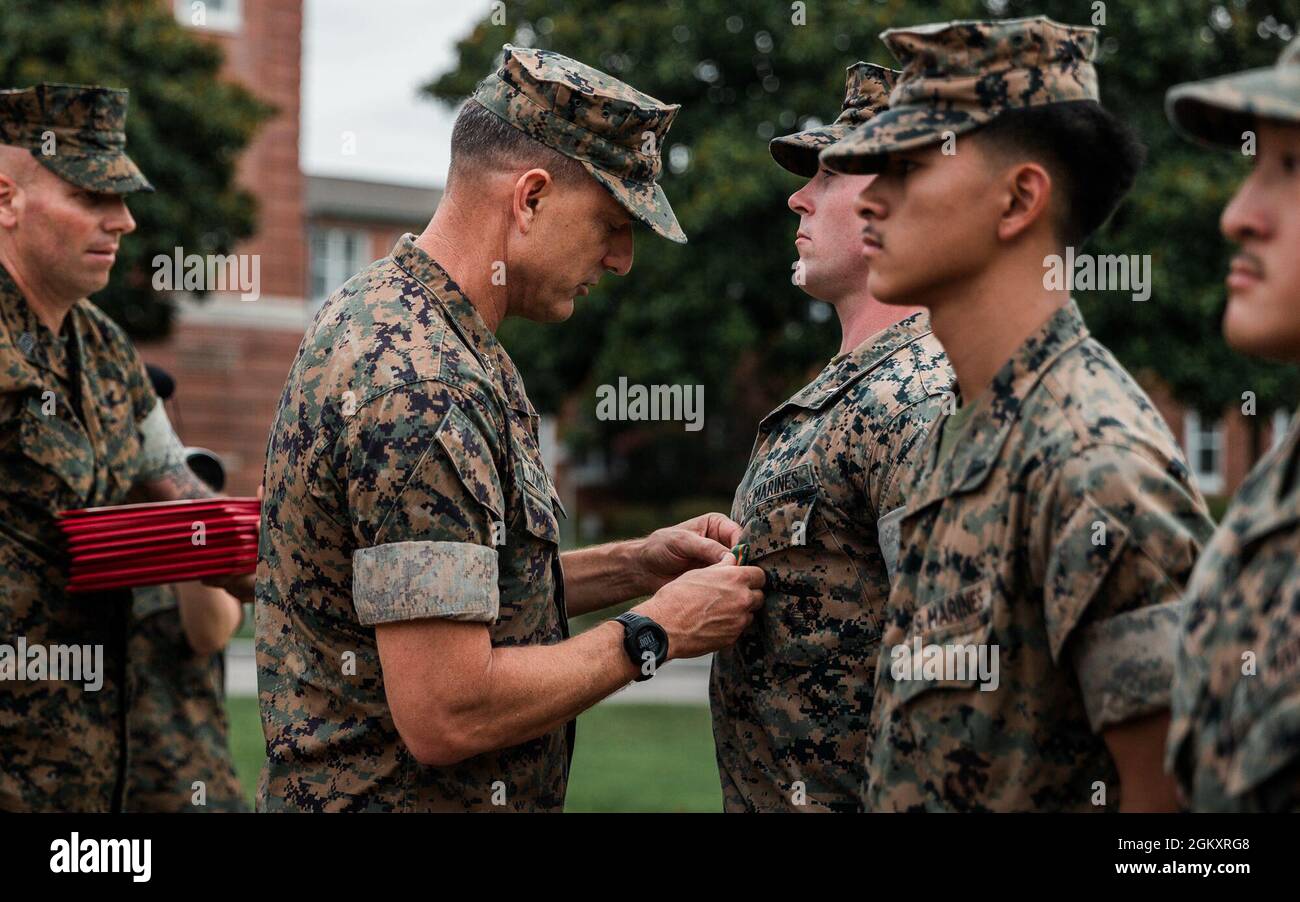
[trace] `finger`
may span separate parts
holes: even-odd
[[[679,552],[689,559],[705,564],[717,561],[720,554],[728,552],[728,547],[723,545],[712,539],[692,533],[683,533],[678,548]]]
[[[711,514],[711,532],[719,542],[730,547],[739,544],[743,530],[741,526],[728,517],[722,514]]]
[[[750,588],[759,589],[763,587],[766,583],[766,574],[761,568],[754,566],[744,566],[740,568],[740,576]]]
[[[712,564],[709,569],[720,567],[731,567],[736,566],[736,559],[730,550],[722,552],[716,563]]]
[[[749,610],[754,611],[758,610],[764,605],[765,595],[762,591],[756,590],[751,590],[749,600]]]

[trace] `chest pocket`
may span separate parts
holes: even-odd
[[[767,577],[764,605],[744,637],[740,651],[753,668],[768,669],[779,680],[787,678],[826,658],[839,642],[837,631],[825,616],[824,604],[827,587],[818,565],[819,551],[809,545],[815,531],[814,518],[820,494],[815,485],[759,505],[743,524],[742,542],[748,544],[748,562],[763,569]]]
[[[931,602],[914,613],[911,628],[905,635],[895,628],[886,632],[881,651],[881,679],[890,686],[894,703],[900,706],[932,692],[979,690],[982,680],[980,667],[995,682],[997,661],[992,657],[993,599],[991,582],[983,580],[936,602]]]
[[[27,485],[23,487],[26,491],[43,493],[47,504],[55,504],[62,509],[88,506],[93,503],[96,459],[92,443],[66,406],[60,405],[49,415],[42,412],[42,399],[38,396],[31,396],[20,413],[19,432],[19,445],[23,455],[40,469],[50,482],[48,486]]]

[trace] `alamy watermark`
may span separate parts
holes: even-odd
[[[603,384],[597,388],[596,418],[603,421],[685,421],[685,431],[699,431],[703,424],[703,385],[651,385],[629,384],[626,377],[619,377],[617,386]]]
[[[254,254],[209,255],[185,254],[183,248],[176,246],[172,255],[160,254],[154,257],[152,263],[154,271],[152,286],[155,291],[206,291],[239,292],[241,301],[250,302],[260,299],[260,255]]]
[[[1076,254],[1074,247],[1067,247],[1065,256],[1054,254],[1044,258],[1043,288],[1052,291],[1130,291],[1133,302],[1144,302],[1151,297],[1151,255],[1104,255]]]
[[[18,637],[14,645],[0,644],[0,681],[41,681],[48,680],[83,683],[85,691],[98,691],[103,686],[103,645],[52,645],[28,644],[25,637]]]
[[[999,685],[999,646],[987,644],[922,644],[918,635],[908,644],[898,644],[890,648],[890,675],[896,681],[956,681],[975,680],[980,683],[980,691],[995,691]]]

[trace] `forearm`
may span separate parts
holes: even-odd
[[[192,582],[178,585],[179,611],[183,631],[190,646],[196,654],[202,656],[214,654],[223,649],[238,628],[242,618],[242,607],[236,599],[223,590]]]
[[[483,749],[504,748],[544,734],[562,725],[635,679],[639,672],[628,658],[622,644],[623,632],[621,624],[607,622],[557,646],[503,647],[494,649],[489,668],[487,705],[495,716],[479,719],[476,747]]]
[[[563,571],[566,607],[571,617],[604,608],[652,592],[654,588],[647,585],[640,562],[642,540],[637,539],[594,546],[564,553],[561,557]]]
[[[638,672],[623,652],[621,626],[608,622],[564,642],[551,646],[479,647],[478,652],[453,646],[446,648],[444,667],[422,660],[400,685],[391,681],[388,688],[390,706],[401,737],[419,761],[434,766],[448,766],[480,754],[521,744],[554,730],[634,679]],[[381,663],[385,656],[385,646],[381,644]],[[486,630],[480,640],[487,642]]]
[[[157,502],[219,497],[219,493],[215,492],[191,471],[188,466],[182,463],[171,467],[161,474],[140,486],[149,500]]]
[[[1164,748],[1170,720],[1169,712],[1166,711],[1122,723],[1104,731],[1103,737],[1115,762],[1120,781],[1120,812],[1169,812],[1179,810],[1175,781],[1163,771]]]

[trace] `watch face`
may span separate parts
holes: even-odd
[[[659,644],[652,629],[648,627],[646,627],[639,631],[636,637],[636,645],[643,651],[647,651],[654,652],[657,656]]]

